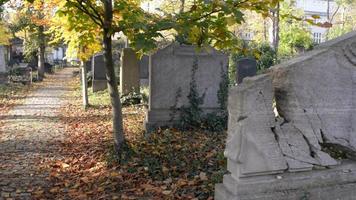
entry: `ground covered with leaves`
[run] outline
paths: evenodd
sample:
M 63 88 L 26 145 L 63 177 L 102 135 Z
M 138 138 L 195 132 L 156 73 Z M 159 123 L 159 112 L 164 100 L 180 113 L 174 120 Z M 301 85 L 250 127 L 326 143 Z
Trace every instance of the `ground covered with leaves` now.
M 31 85 L 26 85 L 20 84 L 13 83 L 9 84 L 0 84 L 0 112 L 5 113 L 14 106 L 20 104 L 21 102 L 26 96 L 32 87 Z
M 53 75 L 47 73 L 46 78 L 43 82 L 34 82 L 31 84 L 13 83 L 0 84 L 0 114 L 2 114 L 6 113 L 12 108 L 17 105 L 21 105 L 21 104 L 26 98 L 29 93 L 42 86 L 46 85 L 48 81 L 50 81 Z
M 92 106 L 85 111 L 81 105 L 80 88 L 78 88 L 79 80 L 77 79 L 71 83 L 73 90 L 70 103 L 63 109 L 61 118 L 66 127 L 67 139 L 60 144 L 52 144 L 61 146 L 61 159 L 55 160 L 42 160 L 42 170 L 50 171 L 49 179 L 53 184 L 52 188 L 44 192 L 40 197 L 63 199 L 213 199 L 214 184 L 222 181 L 222 176 L 226 171 L 226 162 L 223 156 L 226 136 L 225 132 L 190 131 L 185 132 L 173 129 L 165 129 L 159 130 L 149 135 L 144 135 L 143 122 L 146 109 L 144 105 L 129 106 L 123 108 L 124 124 L 125 135 L 127 140 L 127 146 L 122 159 L 118 160 L 113 151 L 113 145 L 111 122 L 111 110 L 109 104 L 109 99 L 106 92 L 90 94 L 90 102 Z

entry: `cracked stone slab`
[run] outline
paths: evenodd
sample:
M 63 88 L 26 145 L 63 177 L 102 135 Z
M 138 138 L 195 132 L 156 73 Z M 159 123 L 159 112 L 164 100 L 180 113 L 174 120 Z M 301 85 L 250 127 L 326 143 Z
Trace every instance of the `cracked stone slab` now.
M 282 64 L 276 67 L 272 70 L 273 80 L 273 85 L 276 92 L 276 100 L 278 112 L 284 119 L 298 128 L 310 144 L 312 151 L 317 152 L 321 150 L 320 144 L 331 144 L 340 146 L 346 149 L 350 152 L 356 153 L 356 142 L 355 144 L 356 133 L 353 129 L 352 121 L 354 120 L 356 94 L 354 90 L 354 80 L 356 71 L 356 67 L 343 55 L 343 50 L 333 50 L 325 49 L 316 54 L 311 57 L 305 56 L 304 60 L 293 63 Z M 328 163 L 331 159 L 324 160 L 325 154 L 319 157 L 321 163 Z M 330 165 L 336 163 L 332 161 Z
M 251 176 L 264 174 L 279 173 L 287 169 L 287 165 L 271 128 L 274 127 L 275 122 L 272 107 L 273 93 L 271 77 L 268 75 L 259 76 L 245 79 L 244 84 L 230 90 L 229 100 L 229 126 L 227 144 L 225 155 L 228 159 L 228 169 L 235 178 L 246 176 Z
M 228 169 L 230 174 L 226 175 L 222 184 L 216 186 L 215 199 L 228 200 L 297 199 L 335 199 L 346 200 L 355 198 L 356 163 L 350 160 L 356 160 L 356 31 L 325 43 L 311 51 L 273 67 L 267 73 L 251 78 L 246 78 L 243 83 L 229 90 L 229 113 L 228 136 L 225 154 L 228 160 Z M 349 157 L 350 166 L 337 159 L 334 151 L 341 152 Z M 271 105 L 275 102 L 275 108 Z

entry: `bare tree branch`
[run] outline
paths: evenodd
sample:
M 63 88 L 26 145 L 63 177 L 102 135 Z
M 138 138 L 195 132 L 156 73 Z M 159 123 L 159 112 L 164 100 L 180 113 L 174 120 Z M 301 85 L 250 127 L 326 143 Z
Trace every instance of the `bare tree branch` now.
M 83 3 L 85 3 L 81 0 L 76 0 L 76 2 L 73 2 L 69 0 L 66 1 L 68 2 L 72 2 L 74 6 L 85 14 L 92 19 L 92 21 L 96 24 L 100 26 L 103 26 L 103 22 L 100 16 L 99 17 L 90 12 L 87 8 Z

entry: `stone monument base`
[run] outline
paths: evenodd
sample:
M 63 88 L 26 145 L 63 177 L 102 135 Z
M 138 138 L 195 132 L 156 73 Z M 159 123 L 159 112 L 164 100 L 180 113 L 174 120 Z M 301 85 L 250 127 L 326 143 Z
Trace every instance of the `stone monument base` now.
M 105 90 L 107 87 L 107 81 L 105 80 L 93 80 L 92 85 L 93 92 L 96 92 Z
M 158 128 L 163 127 L 175 127 L 179 128 L 180 122 L 180 117 L 181 113 L 178 110 L 174 112 L 173 110 L 165 109 L 155 109 L 151 110 L 149 109 L 146 114 L 145 120 L 144 123 L 144 127 L 146 131 L 146 133 L 150 133 Z M 211 108 L 202 108 L 202 111 L 204 114 L 217 112 L 221 111 L 219 109 Z
M 238 181 L 230 175 L 225 175 L 224 177 L 223 184 L 217 184 L 215 188 L 215 200 L 356 200 L 356 162 L 346 161 L 344 163 L 337 167 L 330 169 L 323 169 L 304 172 L 284 173 L 280 175 L 271 175 L 240 178 Z

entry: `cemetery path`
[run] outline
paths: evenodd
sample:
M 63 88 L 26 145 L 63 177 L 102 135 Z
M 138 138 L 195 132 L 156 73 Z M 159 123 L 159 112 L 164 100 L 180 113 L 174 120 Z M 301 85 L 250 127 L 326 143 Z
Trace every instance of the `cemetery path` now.
M 29 94 L 21 105 L 16 106 L 6 114 L 0 115 L 0 150 L 0 200 L 11 199 L 35 199 L 37 195 L 48 189 L 50 185 L 48 180 L 49 172 L 43 171 L 40 167 L 42 159 L 57 159 L 60 157 L 58 145 L 50 145 L 58 142 L 63 141 L 65 137 L 64 125 L 60 122 L 59 115 L 59 111 L 68 99 L 66 96 L 70 91 L 68 84 L 69 80 L 73 77 L 73 68 L 66 68 L 47 79 L 46 78 L 44 85 Z

